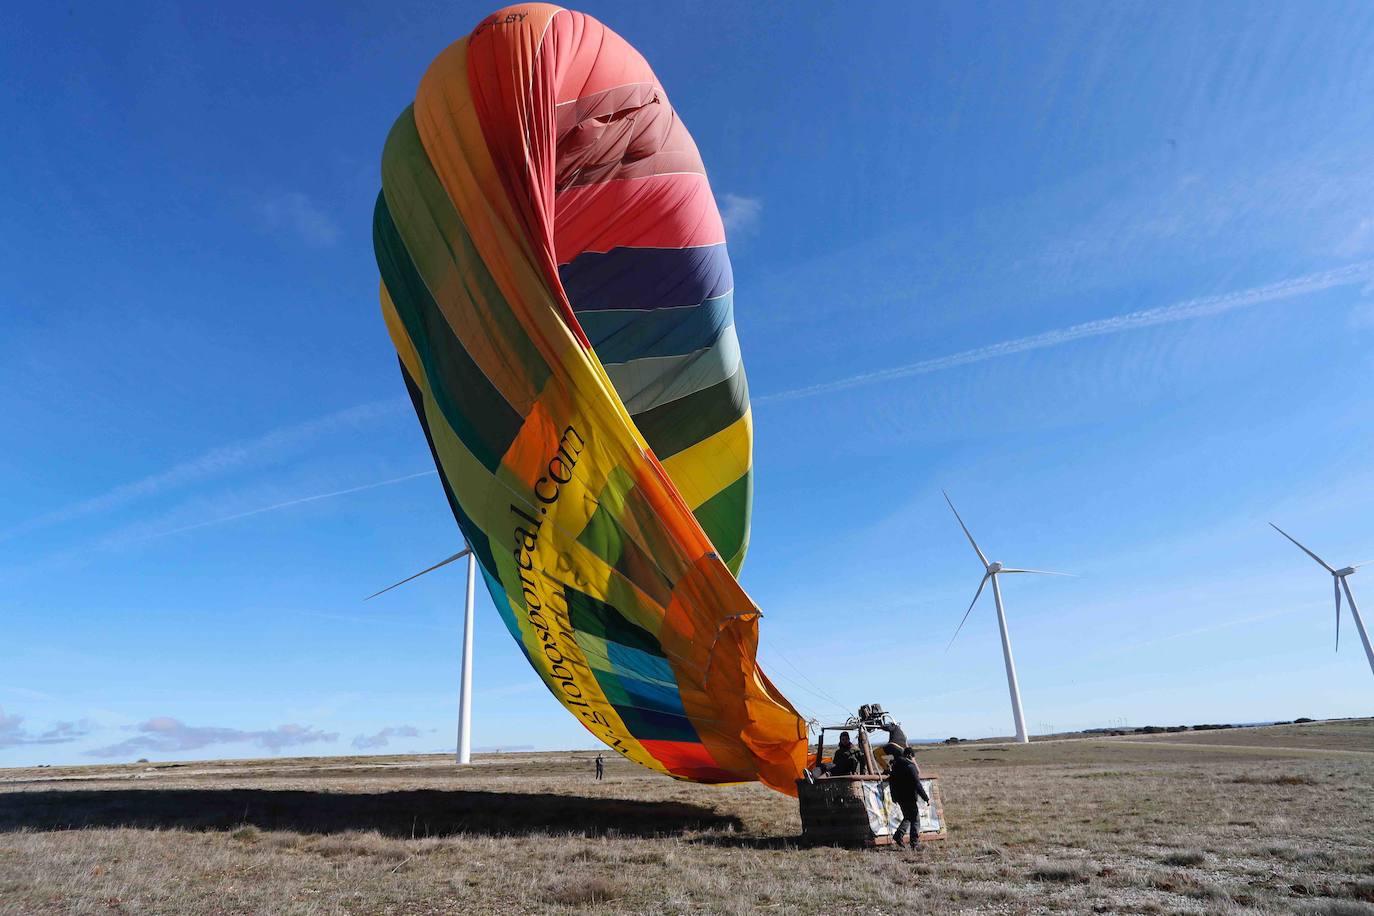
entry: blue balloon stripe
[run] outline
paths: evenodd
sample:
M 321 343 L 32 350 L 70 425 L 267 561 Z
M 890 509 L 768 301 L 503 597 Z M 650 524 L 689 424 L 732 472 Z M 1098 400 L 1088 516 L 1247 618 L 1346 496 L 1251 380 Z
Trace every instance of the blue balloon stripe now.
M 733 289 L 733 275 L 725 243 L 715 245 L 678 249 L 621 247 L 605 252 L 585 252 L 559 268 L 560 278 L 573 308 L 578 313 L 611 309 L 651 310 L 694 305 L 722 295 Z

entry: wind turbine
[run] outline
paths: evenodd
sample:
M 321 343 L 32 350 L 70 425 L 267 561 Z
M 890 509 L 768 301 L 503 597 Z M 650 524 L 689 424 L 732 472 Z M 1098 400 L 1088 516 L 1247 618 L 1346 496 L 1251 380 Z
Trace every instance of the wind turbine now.
M 1371 646 L 1370 640 L 1347 580 L 1360 567 L 1369 563 L 1363 563 L 1336 569 L 1290 535 L 1271 522 L 1271 526 L 1320 565 L 1333 576 L 1336 620 L 1336 649 L 1339 649 L 1341 602 L 1342 590 L 1348 600 L 1353 618 L 1364 647 L 1372 671 L 1374 671 L 1374 650 Z
M 456 760 L 459 765 L 469 764 L 471 760 L 471 692 L 472 670 L 472 643 L 473 635 L 476 561 L 470 546 L 430 567 L 377 592 L 363 600 L 369 600 L 421 576 L 461 559 L 467 556 L 466 598 L 462 646 L 462 661 L 460 679 L 460 695 Z
M 1029 737 L 1027 732 L 1010 640 L 998 578 L 1002 574 L 1036 574 L 1064 576 L 1068 574 L 1038 570 L 1006 567 L 1001 562 L 989 561 L 979 547 L 955 508 L 947 492 L 941 491 L 985 570 L 972 602 L 947 646 L 946 651 L 960 632 L 987 583 L 991 580 L 1000 631 L 1009 692 L 1016 731 L 1016 742 L 1029 743 Z

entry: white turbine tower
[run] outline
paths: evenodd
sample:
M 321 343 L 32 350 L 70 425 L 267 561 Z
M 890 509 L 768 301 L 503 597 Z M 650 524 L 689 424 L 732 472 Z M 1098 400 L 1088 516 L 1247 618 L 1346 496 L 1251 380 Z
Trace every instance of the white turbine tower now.
M 1369 563 L 1363 563 L 1336 569 L 1290 535 L 1271 522 L 1271 526 L 1320 565 L 1333 576 L 1336 622 L 1336 649 L 1339 650 L 1339 640 L 1342 590 L 1348 600 L 1352 616 L 1363 644 L 1372 672 L 1374 672 L 1374 650 L 1347 580 L 1360 567 Z
M 466 585 L 466 598 L 463 629 L 458 728 L 456 759 L 458 764 L 469 764 L 471 760 L 471 709 L 472 649 L 474 614 L 476 561 L 470 546 L 424 570 L 368 596 L 368 600 L 464 557 L 468 558 Z
M 988 560 L 977 544 L 955 508 L 947 492 L 941 491 L 984 568 L 985 572 L 971 603 L 949 643 L 951 646 L 969 616 L 986 584 L 991 580 L 1000 631 L 1009 692 L 1016 731 L 1016 742 L 1023 743 L 1029 742 L 1003 603 L 998 577 L 1003 574 L 1036 574 L 1064 576 L 1068 574 L 1038 570 L 1005 567 L 1002 563 Z

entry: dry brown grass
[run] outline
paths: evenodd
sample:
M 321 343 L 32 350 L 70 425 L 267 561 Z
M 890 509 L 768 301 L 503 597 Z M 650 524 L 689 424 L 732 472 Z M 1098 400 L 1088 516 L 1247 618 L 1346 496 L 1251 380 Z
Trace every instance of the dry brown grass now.
M 478 757 L 478 765 L 460 770 L 439 756 L 308 759 L 0 771 L 0 913 L 310 913 L 806 913 L 858 909 L 870 913 L 1089 912 L 1374 914 L 1374 723 L 1366 721 L 1158 736 L 1037 742 L 1029 747 L 983 744 L 935 748 L 921 754 L 923 766 L 941 774 L 950 838 L 915 852 L 803 848 L 794 801 L 756 786 L 715 788 L 675 782 L 614 760 L 603 783 L 592 782 L 590 754 L 527 754 Z

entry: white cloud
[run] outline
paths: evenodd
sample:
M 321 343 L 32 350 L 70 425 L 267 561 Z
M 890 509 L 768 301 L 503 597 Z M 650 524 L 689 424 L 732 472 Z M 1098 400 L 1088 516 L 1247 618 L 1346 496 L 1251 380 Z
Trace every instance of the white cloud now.
M 800 398 L 843 390 L 867 384 L 941 371 L 1018 353 L 1052 347 L 1083 339 L 1114 334 L 1213 315 L 1366 280 L 1374 273 L 1374 261 L 1364 261 L 1338 269 L 1292 278 L 1272 284 L 1214 296 L 1196 298 L 1173 304 L 1079 324 L 926 360 L 754 398 L 755 404 Z
M 727 193 L 722 195 L 719 201 L 721 216 L 728 235 L 746 235 L 755 230 L 760 222 L 763 204 L 760 199 Z
M 416 727 L 407 725 L 385 727 L 375 734 L 370 736 L 364 735 L 357 735 L 352 742 L 352 747 L 359 749 L 368 749 L 388 746 L 390 737 L 418 737 L 421 733 Z
M 338 224 L 306 195 L 299 192 L 289 192 L 261 200 L 257 206 L 258 215 L 268 230 L 279 235 L 292 235 L 312 247 L 326 247 L 336 242 L 342 234 Z
M 274 752 L 284 748 L 316 743 L 329 743 L 337 740 L 338 733 L 327 733 L 309 726 L 288 724 L 269 729 L 247 731 L 223 727 L 188 725 L 172 717 L 154 717 L 134 728 L 142 734 L 119 743 L 86 751 L 85 755 L 105 758 L 128 757 L 147 752 L 167 753 L 194 750 L 213 745 L 249 742 Z
M 25 745 L 55 744 L 71 742 L 90 733 L 92 724 L 85 720 L 74 722 L 59 722 L 45 732 L 37 733 L 30 732 L 22 727 L 23 717 L 16 715 L 7 715 L 0 706 L 0 748 L 4 748 Z

